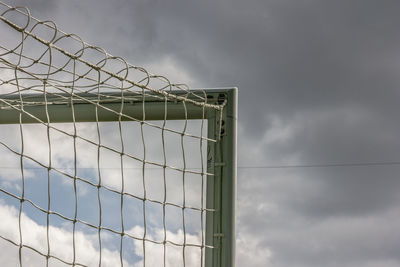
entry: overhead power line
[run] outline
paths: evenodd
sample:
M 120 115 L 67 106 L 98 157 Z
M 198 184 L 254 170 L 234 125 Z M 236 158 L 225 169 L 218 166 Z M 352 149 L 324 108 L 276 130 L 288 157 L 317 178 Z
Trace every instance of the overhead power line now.
M 375 166 L 385 166 L 400 165 L 400 161 L 393 161 L 391 162 L 370 162 L 348 163 L 338 163 L 316 164 L 302 164 L 274 165 L 270 165 L 248 166 L 238 166 L 238 168 L 243 169 L 275 169 L 296 168 L 317 168 L 338 167 L 354 167 Z

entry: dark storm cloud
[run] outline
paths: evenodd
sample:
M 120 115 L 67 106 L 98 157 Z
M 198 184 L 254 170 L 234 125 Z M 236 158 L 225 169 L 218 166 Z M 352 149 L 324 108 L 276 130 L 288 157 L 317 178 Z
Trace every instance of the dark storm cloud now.
M 36 15 L 46 8 L 54 11 L 45 13 L 63 29 L 80 34 L 87 41 L 103 47 L 115 55 L 122 56 L 132 63 L 140 65 L 155 64 L 166 56 L 173 58 L 194 80 L 193 87 L 239 86 L 240 106 L 239 165 L 317 164 L 400 161 L 399 131 L 400 65 L 400 1 L 359 0 L 313 1 L 308 0 L 252 1 L 101 1 L 55 1 L 50 6 L 42 1 L 29 1 Z M 399 232 L 400 213 L 398 209 L 400 183 L 397 166 L 340 168 L 253 170 L 243 169 L 239 171 L 238 197 L 238 234 L 258 243 L 256 249 L 269 249 L 272 253 L 270 266 L 398 266 Z M 239 263 L 250 265 L 254 251 L 249 251 L 249 256 L 238 259 Z
M 9 1 L 11 0 L 7 1 L 2 1 L 4 2 L 11 6 L 28 7 L 30 11 L 35 13 L 37 17 L 37 15 L 51 15 L 51 12 L 56 8 L 56 4 L 55 1 L 41 0 L 17 0 Z
M 258 248 L 269 248 L 272 252 L 272 257 L 269 266 L 353 266 L 371 264 L 367 266 L 395 266 L 399 259 L 395 249 L 399 247 L 397 226 L 400 221 L 398 208 L 393 206 L 388 199 L 387 187 L 395 180 L 395 176 L 390 177 L 387 172 L 378 180 L 373 181 L 375 189 L 371 191 L 371 184 L 368 180 L 358 184 L 348 180 L 358 171 L 341 169 L 327 173 L 313 170 L 271 170 L 260 172 L 241 171 L 240 177 L 246 177 L 238 182 L 242 198 L 239 202 L 239 213 L 238 228 L 241 234 L 246 233 L 250 240 L 260 240 Z M 398 203 L 399 198 L 390 200 Z M 382 205 L 382 198 L 388 205 Z M 329 177 L 335 173 L 337 177 Z M 396 174 L 394 169 L 391 175 Z M 350 201 L 349 196 L 354 196 Z M 377 209 L 376 205 L 382 206 Z M 370 210 L 367 205 L 372 206 Z
M 110 14 L 121 14 L 123 19 L 114 18 L 109 19 L 117 24 L 132 42 L 129 46 L 129 56 L 142 61 L 155 61 L 164 55 L 171 55 L 196 78 L 195 87 L 200 86 L 211 87 L 236 85 L 240 87 L 241 115 L 244 126 L 259 130 L 250 132 L 257 137 L 269 127 L 268 114 L 278 114 L 281 118 L 309 110 L 315 111 L 326 108 L 358 105 L 367 106 L 377 112 L 393 114 L 397 109 L 398 86 L 400 82 L 396 75 L 400 68 L 396 55 L 399 51 L 400 39 L 397 33 L 397 26 L 400 22 L 397 13 L 400 4 L 388 1 L 384 6 L 374 1 L 334 1 L 219 1 L 183 2 L 147 1 L 121 2 L 117 1 L 115 5 L 104 7 Z M 120 46 L 114 39 L 115 46 Z
M 385 7 L 376 2 L 350 2 L 284 1 L 259 5 L 254 14 L 266 13 L 265 19 L 260 14 L 257 25 L 252 24 L 252 19 L 224 16 L 231 7 L 226 7 L 214 17 L 205 12 L 206 25 L 219 25 L 202 35 L 207 42 L 207 54 L 202 52 L 200 62 L 209 62 L 214 74 L 198 71 L 209 82 L 221 83 L 221 77 L 240 86 L 240 117 L 242 121 L 242 154 L 252 155 L 251 151 L 262 145 L 262 138 L 273 125 L 270 118 L 275 116 L 293 128 L 290 138 L 278 144 L 264 145 L 265 158 L 290 158 L 290 154 L 297 154 L 301 164 L 395 161 L 400 158 L 397 134 L 400 129 L 396 116 L 399 112 L 399 44 L 398 26 L 400 22 L 396 11 L 400 6 L 395 2 L 385 3 Z M 360 232 L 352 244 L 339 251 L 330 251 L 329 247 L 339 248 L 347 239 L 335 238 L 334 234 L 325 240 L 315 233 L 316 249 L 304 248 L 304 242 L 284 241 L 287 234 L 297 235 L 301 228 L 290 229 L 291 224 L 279 220 L 272 229 L 280 234 L 270 242 L 267 220 L 274 216 L 297 222 L 299 226 L 306 227 L 309 221 L 319 221 L 329 217 L 343 218 L 344 223 L 352 218 L 377 217 L 395 208 L 399 201 L 397 194 L 400 185 L 396 168 L 372 167 L 357 169 L 326 169 L 308 172 L 297 171 L 297 175 L 305 177 L 299 181 L 287 179 L 274 193 L 268 190 L 269 182 L 252 183 L 246 178 L 253 175 L 243 171 L 239 178 L 247 180 L 239 184 L 239 199 L 245 204 L 248 200 L 252 205 L 242 205 L 239 230 L 248 228 L 248 233 L 264 233 L 266 247 L 270 247 L 280 260 L 293 257 L 291 264 L 303 262 L 304 266 L 320 265 L 325 261 L 336 260 L 347 265 L 369 262 L 376 265 L 390 265 L 382 259 L 397 259 L 392 247 L 399 247 L 395 239 L 379 249 L 373 244 L 376 239 L 383 240 L 387 234 L 374 227 Z M 256 207 L 261 203 L 279 205 L 280 212 L 276 214 L 264 214 Z M 339 223 L 326 226 L 326 235 L 338 231 L 344 235 L 349 234 Z M 203 33 L 202 23 L 194 18 L 193 27 L 196 33 Z M 253 157 L 240 156 L 242 165 L 254 164 Z M 364 244 L 364 252 L 350 253 L 357 245 L 357 241 Z M 384 215 L 381 223 L 387 225 L 390 233 L 395 227 Z M 259 179 L 270 179 L 263 170 L 254 175 Z M 248 191 L 241 185 L 250 183 Z M 259 165 L 271 163 L 258 160 Z M 305 217 L 304 221 L 298 222 L 298 217 Z M 246 220 L 255 216 L 258 220 Z M 390 251 L 380 255 L 381 250 Z M 280 174 L 281 179 L 286 179 L 284 174 Z M 312 236 L 311 229 L 306 232 Z M 362 218 L 359 223 L 362 229 Z

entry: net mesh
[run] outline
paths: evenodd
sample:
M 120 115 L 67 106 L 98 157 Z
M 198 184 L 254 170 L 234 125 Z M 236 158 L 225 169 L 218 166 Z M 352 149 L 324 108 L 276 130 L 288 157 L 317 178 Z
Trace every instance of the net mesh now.
M 207 137 L 207 126 L 205 114 L 208 109 L 221 111 L 224 105 L 208 104 L 206 92 L 188 90 L 184 84 L 173 84 L 165 77 L 151 74 L 143 68 L 129 64 L 124 59 L 110 55 L 101 48 L 87 44 L 78 35 L 63 33 L 52 21 L 41 21 L 32 17 L 26 8 L 14 8 L 0 2 L 0 112 L 1 120 L 4 124 L 0 126 L 0 248 L 0 266 L 204 266 L 204 250 L 209 247 L 205 241 L 205 214 L 213 211 L 205 206 L 206 178 L 214 175 L 207 171 L 207 143 L 217 141 Z M 181 112 L 180 120 L 169 121 L 169 107 L 171 103 L 179 104 Z M 188 105 L 199 107 L 202 115 L 199 120 L 191 120 Z M 160 109 L 156 122 L 148 109 Z M 105 123 L 101 117 L 107 112 L 111 121 Z M 6 115 L 6 111 L 14 111 L 16 118 Z M 137 117 L 125 110 L 136 109 Z M 64 123 L 54 123 L 59 116 Z M 148 103 L 159 103 L 152 106 Z

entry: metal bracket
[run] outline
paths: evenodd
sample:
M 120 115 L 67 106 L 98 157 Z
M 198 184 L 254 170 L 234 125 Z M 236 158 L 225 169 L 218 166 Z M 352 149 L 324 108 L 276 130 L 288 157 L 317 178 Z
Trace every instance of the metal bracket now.
M 214 237 L 219 238 L 223 238 L 224 236 L 224 234 L 222 233 L 214 233 Z

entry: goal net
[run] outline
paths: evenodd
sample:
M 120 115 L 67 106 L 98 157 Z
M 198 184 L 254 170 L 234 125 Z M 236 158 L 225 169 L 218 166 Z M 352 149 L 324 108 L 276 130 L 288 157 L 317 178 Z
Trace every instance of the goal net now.
M 87 44 L 78 35 L 63 33 L 52 21 L 41 21 L 32 17 L 26 8 L 14 8 L 0 2 L 0 261 L 2 266 L 234 266 L 236 164 L 236 89 L 202 90 L 190 90 L 183 84 L 173 84 L 165 77 L 152 74 L 143 68 L 129 64 L 122 58 L 110 55 L 101 48 Z

